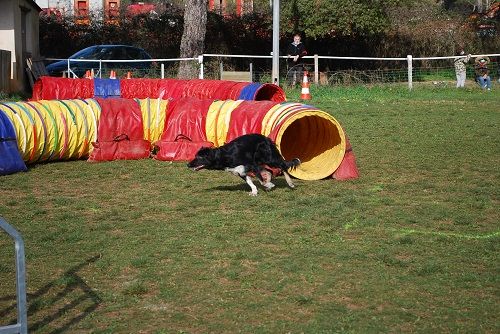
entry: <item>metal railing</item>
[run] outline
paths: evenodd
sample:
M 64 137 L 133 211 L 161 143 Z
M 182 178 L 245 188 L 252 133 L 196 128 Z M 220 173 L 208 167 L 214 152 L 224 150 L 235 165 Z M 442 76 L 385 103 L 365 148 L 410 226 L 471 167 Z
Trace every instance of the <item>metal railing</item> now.
M 14 240 L 15 244 L 16 279 L 17 310 L 17 323 L 15 324 L 0 327 L 0 334 L 12 334 L 17 333 L 24 334 L 28 334 L 27 318 L 27 314 L 26 279 L 25 280 L 26 273 L 24 243 L 22 238 L 18 231 L 15 229 L 2 218 L 0 216 L 0 229 L 2 229 Z
M 201 67 L 200 73 L 203 73 L 202 55 L 194 58 L 177 58 L 163 59 L 159 59 L 123 60 L 119 60 L 85 59 L 63 59 L 47 58 L 47 60 L 66 60 L 67 64 L 67 73 L 75 78 L 79 77 L 71 70 L 71 62 L 81 62 L 98 63 L 98 70 L 96 75 L 100 78 L 102 77 L 102 73 L 103 63 L 137 63 L 156 62 L 161 63 L 161 75 L 164 79 L 164 62 L 190 61 L 197 60 Z

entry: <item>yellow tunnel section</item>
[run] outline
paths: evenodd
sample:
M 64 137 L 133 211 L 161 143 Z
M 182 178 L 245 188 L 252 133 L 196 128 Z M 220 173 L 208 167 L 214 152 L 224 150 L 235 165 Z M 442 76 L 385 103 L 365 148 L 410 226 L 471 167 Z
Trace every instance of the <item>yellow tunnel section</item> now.
M 333 174 L 340 165 L 343 159 L 345 152 L 346 144 L 344 131 L 337 121 L 327 113 L 316 111 L 306 111 L 289 116 L 278 130 L 275 141 L 278 148 L 281 153 L 286 160 L 290 160 L 294 158 L 299 158 L 302 162 L 297 168 L 289 171 L 291 175 L 299 179 L 306 180 L 318 180 L 328 177 Z
M 0 108 L 9 118 L 15 130 L 18 148 L 24 161 L 28 163 L 63 160 L 79 159 L 88 157 L 92 149 L 91 143 L 97 140 L 98 125 L 100 114 L 100 105 L 92 99 L 84 100 L 44 100 L 24 102 L 0 102 Z
M 302 163 L 296 168 L 288 172 L 298 179 L 307 180 L 319 180 L 331 176 L 340 165 L 345 155 L 346 145 L 345 133 L 337 120 L 329 114 L 313 107 L 298 103 L 283 102 L 270 108 L 261 119 L 260 133 L 269 137 L 276 143 L 278 149 L 287 161 L 298 157 Z M 231 117 L 234 110 L 239 106 L 242 101 L 225 100 L 227 101 L 216 101 L 210 106 L 206 118 L 206 135 L 208 140 L 214 143 L 216 147 L 221 146 L 226 143 L 227 134 L 230 126 L 243 126 L 238 124 L 238 120 Z M 251 113 L 253 109 L 249 108 L 246 112 Z

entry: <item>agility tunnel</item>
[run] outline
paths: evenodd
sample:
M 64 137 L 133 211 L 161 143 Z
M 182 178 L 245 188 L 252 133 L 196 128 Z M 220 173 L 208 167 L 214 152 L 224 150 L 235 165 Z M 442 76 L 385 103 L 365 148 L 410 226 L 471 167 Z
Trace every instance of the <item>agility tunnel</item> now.
M 148 98 L 175 99 L 183 97 L 194 97 L 202 99 L 211 99 L 254 100 L 258 101 L 267 100 L 278 102 L 286 101 L 286 96 L 283 90 L 277 85 L 269 84 L 215 80 L 204 80 L 198 79 L 188 80 L 166 79 L 80 79 L 60 78 L 43 76 L 34 84 L 32 100 L 48 100 L 57 99 L 61 100 L 74 99 L 84 99 L 98 97 L 112 97 L 135 98 L 143 99 Z
M 260 133 L 271 138 L 275 143 L 285 159 L 299 158 L 303 163 L 297 168 L 289 173 L 295 177 L 304 180 L 317 180 L 331 176 L 340 167 L 346 152 L 346 139 L 344 131 L 336 119 L 327 113 L 313 107 L 298 103 L 279 103 L 271 101 L 235 101 L 231 100 L 219 101 L 206 101 L 189 98 L 175 100 L 169 108 L 167 119 L 167 127 L 161 140 L 155 143 L 159 150 L 155 158 L 162 160 L 171 160 L 181 148 L 190 151 L 185 160 L 190 160 L 201 146 L 212 146 L 218 147 L 242 135 L 250 133 Z
M 33 102 L 22 102 L 0 103 L 0 110 L 11 123 L 21 157 L 28 164 L 36 162 L 87 158 L 91 161 L 107 161 L 121 159 L 143 159 L 152 156 L 156 159 L 167 161 L 180 161 L 191 160 L 200 147 L 218 147 L 241 135 L 249 133 L 260 133 L 269 137 L 274 141 L 285 159 L 299 158 L 303 164 L 289 173 L 295 177 L 304 180 L 319 180 L 330 176 L 340 179 L 354 178 L 358 176 L 354 157 L 344 131 L 336 119 L 329 114 L 311 106 L 290 102 L 280 103 L 272 101 L 214 100 L 185 97 L 170 101 L 159 99 L 130 99 L 116 98 L 110 99 L 44 100 Z M 12 139 L 12 132 L 8 137 Z

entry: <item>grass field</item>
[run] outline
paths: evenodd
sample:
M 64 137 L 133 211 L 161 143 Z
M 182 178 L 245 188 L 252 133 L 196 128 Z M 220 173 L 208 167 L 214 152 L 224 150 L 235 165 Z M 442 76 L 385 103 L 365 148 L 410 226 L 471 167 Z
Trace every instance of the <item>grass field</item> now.
M 500 333 L 500 168 L 500 87 L 497 83 L 492 92 L 468 89 L 420 87 L 411 92 L 400 86 L 312 89 L 312 104 L 334 115 L 344 126 L 354 148 L 361 177 L 350 181 L 296 181 L 296 190 L 287 188 L 283 179 L 277 181 L 278 187 L 270 192 L 260 191 L 257 197 L 249 197 L 247 186 L 230 174 L 210 171 L 192 172 L 182 163 L 166 163 L 149 160 L 92 164 L 82 161 L 34 165 L 26 172 L 0 178 L 0 214 L 23 234 L 26 250 L 30 332 L 37 333 L 491 333 Z M 4 233 L 0 237 L 0 325 L 15 322 L 14 252 L 10 241 Z M 299 90 L 287 93 L 291 101 L 299 98 Z

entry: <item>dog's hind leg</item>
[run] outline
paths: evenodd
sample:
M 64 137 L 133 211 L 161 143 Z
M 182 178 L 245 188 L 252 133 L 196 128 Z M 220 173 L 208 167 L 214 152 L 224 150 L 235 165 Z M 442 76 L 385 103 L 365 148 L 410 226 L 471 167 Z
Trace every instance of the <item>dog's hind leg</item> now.
M 283 170 L 283 172 L 285 179 L 287 183 L 290 188 L 295 188 L 295 185 L 294 185 L 290 176 L 287 171 Z
M 272 176 L 271 172 L 267 171 L 269 170 L 262 169 L 260 173 L 261 178 L 258 178 L 261 185 L 265 187 L 268 191 L 275 187 L 275 185 L 271 182 Z
M 272 176 L 270 172 L 259 165 L 254 165 L 250 167 L 249 166 L 249 171 L 253 172 L 259 181 L 262 186 L 268 191 L 275 187 L 275 185 L 271 182 Z

